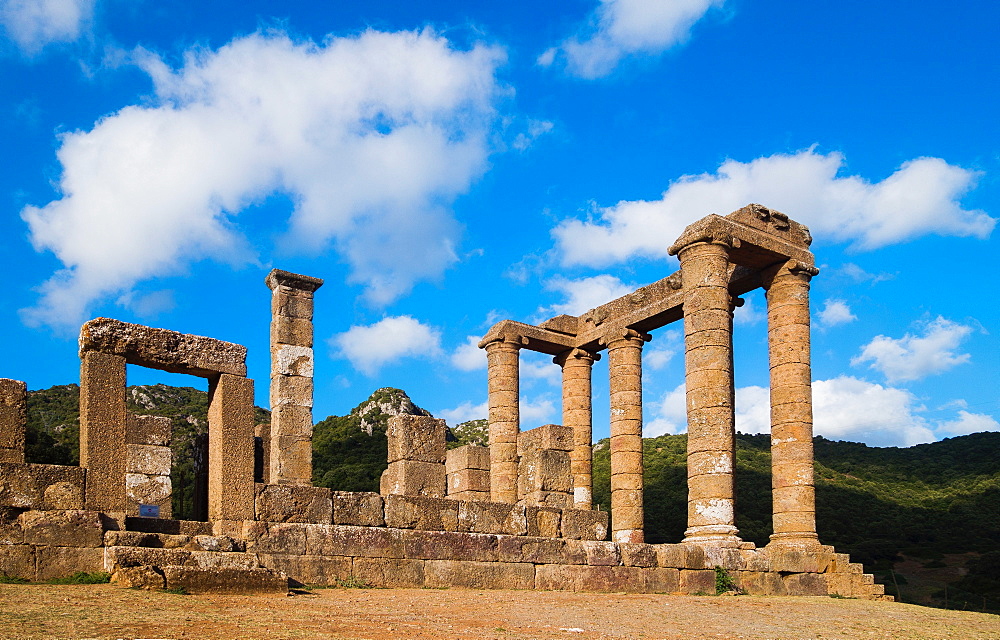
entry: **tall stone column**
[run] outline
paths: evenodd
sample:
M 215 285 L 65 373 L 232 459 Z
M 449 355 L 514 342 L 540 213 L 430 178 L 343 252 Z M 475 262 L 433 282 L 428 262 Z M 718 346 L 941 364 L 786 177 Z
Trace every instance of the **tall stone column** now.
M 487 354 L 488 374 L 489 435 L 490 457 L 490 482 L 491 502 L 517 503 L 517 475 L 518 471 L 517 440 L 519 430 L 519 351 L 523 344 L 522 336 L 500 336 L 500 337 L 484 345 Z
M 718 239 L 703 239 L 683 247 L 679 252 L 684 293 L 684 313 L 686 384 L 686 395 L 688 422 L 688 525 L 683 542 L 719 545 L 739 544 L 734 514 L 734 462 L 735 446 L 732 355 L 732 300 L 728 290 L 729 270 L 729 243 Z
M 619 335 L 605 337 L 602 341 L 608 348 L 608 362 L 610 385 L 611 499 L 612 540 L 616 542 L 643 542 L 644 535 L 642 435 L 642 374 L 641 355 L 643 343 L 651 338 L 647 335 L 627 328 Z
M 275 269 L 266 276 L 265 282 L 272 292 L 270 404 L 272 413 L 269 442 L 265 444 L 269 459 L 269 468 L 266 472 L 265 482 L 280 484 L 312 484 L 312 421 L 314 360 L 313 351 L 313 293 L 323 284 L 323 280 Z
M 553 361 L 562 367 L 562 416 L 563 426 L 573 428 L 573 447 L 570 453 L 571 459 L 571 473 L 573 477 L 573 501 L 575 509 L 592 509 L 592 365 L 601 356 L 582 349 L 572 349 L 555 357 Z
M 215 380 L 210 380 L 208 398 L 208 517 L 210 521 L 223 520 L 233 521 L 254 519 L 254 452 L 253 448 L 254 428 L 254 393 L 253 380 L 240 376 L 222 373 Z
M 87 469 L 85 506 L 88 510 L 125 513 L 127 505 L 125 480 L 126 464 L 126 429 L 127 413 L 125 397 L 126 379 L 126 359 L 122 356 L 93 351 L 82 351 L 81 357 L 80 396 L 80 466 Z
M 764 274 L 768 314 L 768 335 L 770 366 L 771 434 L 773 514 L 773 532 L 770 544 L 797 546 L 814 546 L 819 545 L 815 521 L 814 462 L 812 432 L 812 395 L 811 388 L 809 282 L 818 269 L 790 261 Z

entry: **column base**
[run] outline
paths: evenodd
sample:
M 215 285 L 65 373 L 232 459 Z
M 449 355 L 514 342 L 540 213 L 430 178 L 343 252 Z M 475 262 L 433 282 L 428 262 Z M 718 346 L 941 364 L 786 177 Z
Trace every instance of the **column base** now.
M 819 541 L 818 536 L 815 532 L 784 532 L 772 534 L 766 548 L 788 548 L 813 550 L 818 549 L 823 546 Z
M 685 532 L 685 537 L 682 541 L 682 544 L 695 544 L 707 546 L 722 547 L 731 547 L 738 548 L 743 541 L 738 536 L 738 530 L 735 526 L 729 525 L 704 525 L 689 528 Z
M 616 543 L 644 543 L 644 531 L 640 529 L 628 529 L 626 530 L 612 531 L 612 540 Z

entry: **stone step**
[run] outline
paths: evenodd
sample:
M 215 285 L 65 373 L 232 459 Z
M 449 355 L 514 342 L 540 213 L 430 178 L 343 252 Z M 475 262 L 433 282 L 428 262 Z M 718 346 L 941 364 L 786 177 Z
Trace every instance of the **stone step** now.
M 129 531 L 179 535 L 211 535 L 213 531 L 212 524 L 208 522 L 177 520 L 157 518 L 129 516 L 125 518 L 125 529 Z
M 105 548 L 104 566 L 107 572 L 114 573 L 120 569 L 129 567 L 150 566 L 162 568 L 172 566 L 208 569 L 232 569 L 245 570 L 261 568 L 256 554 L 236 551 L 225 552 L 213 551 L 195 551 L 177 548 L 160 548 L 129 546 L 112 546 Z
M 127 588 L 182 590 L 186 593 L 195 594 L 211 593 L 228 594 L 271 593 L 286 593 L 288 589 L 288 576 L 282 572 L 263 568 L 206 568 L 170 565 L 162 567 L 150 565 L 142 565 L 131 567 L 122 567 L 112 574 L 112 581 Z

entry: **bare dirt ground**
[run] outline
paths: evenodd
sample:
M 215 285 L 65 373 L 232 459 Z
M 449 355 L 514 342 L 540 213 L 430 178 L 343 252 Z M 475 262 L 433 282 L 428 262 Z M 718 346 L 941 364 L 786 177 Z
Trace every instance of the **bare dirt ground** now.
M 224 640 L 240 638 L 311 639 L 550 639 L 738 639 L 742 640 L 857 639 L 957 640 L 1000 639 L 1000 616 L 970 612 L 940 610 L 904 604 L 818 597 L 782 597 L 587 594 L 552 592 L 402 589 L 324 589 L 293 596 L 267 595 L 250 596 L 184 595 L 124 589 L 113 585 L 0 585 L 0 638 L 154 638 Z

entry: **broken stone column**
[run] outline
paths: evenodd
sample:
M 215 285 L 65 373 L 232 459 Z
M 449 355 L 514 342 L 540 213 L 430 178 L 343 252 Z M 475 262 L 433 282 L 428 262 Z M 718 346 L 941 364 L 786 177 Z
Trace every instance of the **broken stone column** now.
M 253 380 L 240 376 L 222 373 L 214 380 L 210 381 L 208 417 L 209 427 L 208 444 L 208 520 L 254 520 L 254 427 Z
M 489 440 L 491 463 L 491 500 L 495 502 L 513 503 L 517 502 L 517 441 L 519 430 L 519 351 L 524 343 L 522 336 L 501 336 L 486 344 L 479 345 L 487 351 L 488 376 Z
M 313 351 L 313 294 L 324 282 L 320 279 L 275 269 L 266 276 L 265 282 L 272 292 L 271 355 L 270 400 L 272 415 L 270 434 L 268 482 L 278 484 L 312 484 L 312 422 L 314 360 Z
M 563 425 L 573 431 L 573 447 L 570 453 L 573 482 L 573 506 L 577 509 L 592 509 L 592 370 L 593 364 L 601 355 L 580 349 L 572 349 L 555 357 L 554 362 L 560 365 L 562 370 L 562 409 Z
M 459 500 L 490 501 L 490 462 L 489 447 L 471 444 L 455 448 L 447 451 L 445 463 L 447 478 L 447 498 Z
M 156 416 L 137 416 L 129 413 L 126 424 L 126 458 L 125 479 L 127 503 L 126 515 L 166 518 L 172 517 L 172 485 L 170 476 L 172 457 L 170 446 L 171 434 L 171 422 L 169 418 Z
M 572 493 L 573 483 L 570 452 L 573 448 L 574 434 L 570 427 L 548 424 L 519 434 L 517 446 L 519 462 L 518 467 L 518 502 L 527 506 L 552 507 L 562 509 L 573 508 Z
M 612 540 L 616 542 L 644 542 L 642 427 L 642 374 L 641 355 L 643 343 L 650 340 L 649 335 L 626 328 L 617 335 L 607 336 L 601 340 L 608 347 L 608 363 L 610 383 L 610 417 Z
M 446 495 L 445 442 L 447 425 L 444 420 L 429 417 L 403 414 L 389 417 L 386 435 L 388 443 L 388 466 L 380 481 L 380 493 L 385 496 L 390 494 L 442 498 Z
M 80 401 L 80 466 L 87 469 L 85 505 L 88 510 L 123 513 L 127 510 L 125 474 L 126 464 L 125 446 L 127 413 L 125 399 L 126 375 L 126 360 L 124 356 L 94 351 L 82 351 L 81 356 Z
M 734 484 L 733 471 L 735 447 L 732 357 L 732 300 L 728 290 L 729 270 L 729 246 L 724 239 L 703 238 L 680 248 L 679 253 L 684 294 L 683 306 L 685 339 L 686 395 L 688 422 L 688 525 L 683 542 L 726 545 L 739 543 L 734 515 Z
M 25 430 L 27 417 L 26 412 L 26 382 L 8 379 L 0 379 L 0 462 L 15 463 L 25 463 Z
M 768 337 L 770 366 L 773 529 L 771 544 L 814 547 L 819 545 L 815 522 L 814 462 L 813 457 L 809 290 L 811 277 L 819 272 L 813 267 L 790 261 L 764 274 L 768 313 Z

